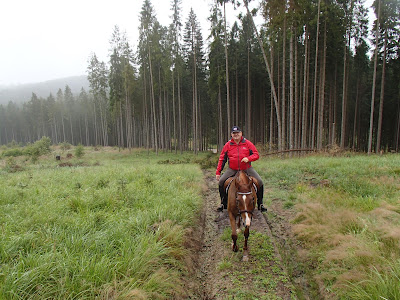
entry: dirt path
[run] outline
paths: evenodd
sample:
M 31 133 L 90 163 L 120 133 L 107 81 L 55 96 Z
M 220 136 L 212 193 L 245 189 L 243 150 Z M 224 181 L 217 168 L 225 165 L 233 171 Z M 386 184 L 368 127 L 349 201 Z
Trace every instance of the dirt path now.
M 197 291 L 193 293 L 192 299 L 296 299 L 293 287 L 282 264 L 280 256 L 275 246 L 275 242 L 267 222 L 267 215 L 255 210 L 250 230 L 249 245 L 249 262 L 242 262 L 244 234 L 239 234 L 238 244 L 239 252 L 235 253 L 231 251 L 231 233 L 227 211 L 217 213 L 216 208 L 219 204 L 218 186 L 213 173 L 205 170 L 205 177 L 207 185 L 204 190 L 204 205 L 199 226 L 198 241 L 200 245 L 195 256 L 196 274 L 196 281 Z

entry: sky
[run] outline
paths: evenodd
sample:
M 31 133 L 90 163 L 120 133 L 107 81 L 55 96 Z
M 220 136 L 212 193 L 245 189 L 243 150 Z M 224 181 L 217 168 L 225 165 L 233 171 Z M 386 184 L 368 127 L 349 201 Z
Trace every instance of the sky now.
M 85 75 L 89 57 L 94 52 L 100 60 L 108 62 L 109 41 L 115 25 L 119 26 L 121 32 L 125 31 L 132 46 L 136 48 L 138 38 L 139 16 L 143 2 L 143 0 L 115 0 L 111 1 L 99 0 L 7 0 L 2 2 L 2 16 L 0 20 L 0 86 L 4 86 L 39 82 L 71 76 Z M 182 8 L 181 19 L 183 24 L 186 22 L 190 9 L 194 10 L 202 29 L 204 42 L 208 35 L 209 24 L 207 20 L 213 0 L 182 0 Z M 164 26 L 168 26 L 171 21 L 171 0 L 150 0 L 155 10 L 157 20 Z M 232 16 L 228 21 L 228 26 L 232 25 L 238 12 L 233 10 L 232 5 L 227 5 L 227 16 Z M 260 1 L 253 1 L 253 6 Z
M 108 62 L 109 41 L 115 25 L 119 26 L 121 32 L 125 31 L 131 44 L 135 49 L 138 39 L 139 15 L 144 0 L 116 0 L 110 1 L 94 0 L 7 0 L 2 3 L 2 16 L 0 20 L 0 86 L 39 82 L 71 76 L 85 75 L 89 57 L 94 53 L 103 61 Z M 209 24 L 207 20 L 213 0 L 182 0 L 182 6 L 181 21 L 186 22 L 191 7 L 192 7 L 201 25 L 204 41 L 208 34 Z M 171 23 L 171 0 L 151 0 L 157 19 L 162 25 L 167 26 Z

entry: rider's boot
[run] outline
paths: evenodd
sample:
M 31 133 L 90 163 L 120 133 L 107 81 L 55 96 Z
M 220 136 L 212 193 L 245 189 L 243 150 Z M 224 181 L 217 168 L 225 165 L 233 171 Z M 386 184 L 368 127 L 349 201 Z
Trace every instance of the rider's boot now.
M 225 209 L 227 205 L 226 197 L 227 198 L 225 194 L 224 188 L 223 186 L 219 186 L 219 192 L 221 200 L 221 204 L 217 209 L 217 211 L 223 211 L 224 207 Z
M 264 189 L 263 185 L 258 189 L 257 194 L 257 198 L 258 210 L 260 210 L 262 212 L 266 212 L 267 210 L 268 209 L 263 206 L 263 199 Z

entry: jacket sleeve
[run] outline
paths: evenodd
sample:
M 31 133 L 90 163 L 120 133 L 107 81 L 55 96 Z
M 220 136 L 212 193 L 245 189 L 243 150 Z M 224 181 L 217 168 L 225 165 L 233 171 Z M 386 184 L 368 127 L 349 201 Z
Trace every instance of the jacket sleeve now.
M 250 156 L 248 156 L 249 161 L 251 162 L 255 161 L 259 159 L 259 154 L 254 144 L 251 142 L 247 140 L 249 151 L 250 149 Z
M 223 148 L 220 155 L 217 168 L 216 171 L 216 175 L 220 175 L 228 159 L 228 143 L 226 143 Z

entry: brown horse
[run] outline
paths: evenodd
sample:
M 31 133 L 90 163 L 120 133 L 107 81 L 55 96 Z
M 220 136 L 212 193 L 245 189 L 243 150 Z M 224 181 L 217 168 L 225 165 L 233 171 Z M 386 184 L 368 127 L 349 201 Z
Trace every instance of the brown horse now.
M 229 186 L 228 193 L 228 208 L 227 206 L 232 232 L 231 236 L 232 238 L 232 249 L 234 252 L 238 252 L 237 239 L 237 235 L 240 231 L 241 221 L 245 227 L 244 234 L 245 240 L 243 258 L 244 262 L 248 260 L 248 248 L 247 244 L 249 235 L 249 230 L 255 207 L 257 200 L 256 191 L 253 183 L 257 184 L 256 180 L 252 177 L 248 176 L 245 172 L 240 171 L 232 178 L 228 179 L 225 183 L 225 189 Z M 235 223 L 238 218 L 237 227 Z

